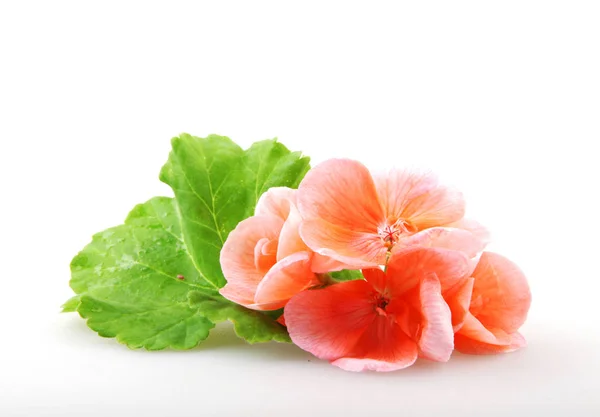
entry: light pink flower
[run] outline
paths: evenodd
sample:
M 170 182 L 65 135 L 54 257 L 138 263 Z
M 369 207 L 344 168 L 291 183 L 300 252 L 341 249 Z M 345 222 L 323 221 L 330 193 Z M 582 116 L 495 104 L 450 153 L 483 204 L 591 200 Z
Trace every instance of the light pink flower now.
M 316 273 L 342 269 L 346 266 L 323 256 L 314 254 L 300 238 L 298 230 L 301 219 L 296 207 L 297 190 L 284 187 L 276 187 L 268 190 L 260 199 L 256 207 L 254 216 L 242 221 L 229 235 L 221 251 L 220 262 L 227 284 L 219 291 L 223 296 L 232 301 L 252 309 L 261 310 L 273 310 L 281 308 L 295 294 L 304 289 L 320 283 Z
M 466 312 L 463 323 L 455 336 L 456 349 L 463 353 L 474 354 L 489 354 L 513 351 L 526 345 L 526 341 L 518 330 L 525 321 L 531 302 L 531 294 L 526 278 L 520 269 L 513 263 L 501 255 L 484 251 L 473 274 L 473 280 L 471 297 L 460 301 L 461 309 Z
M 449 248 L 463 252 L 469 257 L 473 257 L 482 251 L 487 241 L 487 232 L 477 223 L 464 220 L 464 203 L 462 195 L 457 191 L 441 186 L 433 175 L 398 170 L 373 178 L 365 166 L 356 161 L 344 159 L 331 159 L 310 170 L 300 185 L 298 195 L 298 207 L 303 219 L 300 229 L 300 236 L 313 251 L 357 267 L 384 265 L 389 252 L 394 252 L 412 246 Z

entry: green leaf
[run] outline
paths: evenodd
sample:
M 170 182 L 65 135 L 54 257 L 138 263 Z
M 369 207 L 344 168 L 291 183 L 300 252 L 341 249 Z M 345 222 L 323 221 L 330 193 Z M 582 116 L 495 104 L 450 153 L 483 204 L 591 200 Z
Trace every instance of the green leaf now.
M 284 186 L 292 188 L 297 188 L 304 176 L 310 168 L 309 164 L 310 158 L 302 156 L 300 152 L 291 152 L 283 145 L 275 140 L 264 140 L 259 142 L 255 142 L 249 149 L 245 151 L 244 164 L 246 170 L 244 178 L 248 191 L 245 218 L 253 214 L 255 206 L 261 195 L 271 187 L 279 187 Z
M 113 337 L 133 348 L 143 347 L 150 350 L 167 348 L 186 349 L 194 347 L 207 336 L 214 323 L 189 306 L 187 295 L 190 290 L 195 289 L 217 294 L 214 285 L 196 270 L 188 254 L 182 239 L 174 199 L 158 197 L 134 208 L 123 225 L 112 228 L 95 235 L 92 241 L 71 262 L 72 278 L 70 284 L 74 291 L 81 296 L 77 310 L 87 321 L 88 326 L 104 337 Z
M 234 328 L 237 335 L 243 338 L 250 343 L 266 342 L 272 340 L 280 342 L 291 342 L 289 336 L 285 327 L 279 324 L 266 314 L 256 311 L 250 310 L 229 301 L 220 296 L 216 297 L 204 292 L 198 291 L 191 291 L 189 294 L 189 301 L 190 305 L 199 309 L 205 316 L 214 322 L 219 322 L 228 320 L 234 323 Z
M 168 347 L 175 349 L 190 349 L 205 339 L 216 322 L 227 320 L 234 322 L 236 333 L 251 343 L 270 341 L 290 342 L 286 329 L 275 321 L 272 315 L 250 310 L 227 301 L 217 291 L 225 282 L 219 263 L 219 255 L 224 240 L 237 223 L 252 214 L 258 198 L 267 189 L 273 186 L 297 186 L 309 167 L 309 159 L 289 150 L 275 140 L 258 142 L 245 152 L 227 138 L 214 135 L 204 139 L 183 135 L 173 140 L 173 150 L 161 173 L 161 179 L 173 187 L 176 199 L 157 197 L 135 207 L 128 216 L 124 224 L 96 234 L 91 242 L 72 260 L 70 285 L 77 295 L 65 303 L 63 311 L 78 311 L 90 327 L 103 337 L 113 337 L 132 348 L 161 349 Z
M 297 187 L 299 183 L 309 168 L 309 158 L 288 150 L 285 146 L 275 140 L 267 140 L 255 143 L 248 150 L 244 151 L 227 137 L 212 135 L 204 139 L 184 134 L 172 140 L 172 151 L 161 172 L 160 179 L 172 187 L 178 204 L 183 237 L 195 266 L 215 287 L 221 288 L 226 282 L 221 270 L 219 260 L 220 250 L 228 235 L 240 221 L 252 215 L 260 195 L 270 187 L 280 186 Z
M 219 288 L 226 284 L 219 263 L 220 251 L 229 231 L 241 220 L 236 212 L 245 208 L 246 198 L 244 186 L 238 178 L 238 171 L 243 164 L 243 149 L 227 138 L 211 136 L 203 140 L 186 135 L 172 139 L 173 149 L 167 162 L 161 172 L 160 179 L 172 187 L 179 207 L 184 240 L 190 252 L 193 261 L 197 268 L 211 283 L 214 287 Z
M 118 304 L 111 300 L 104 301 L 85 295 L 81 297 L 82 302 L 78 310 L 81 316 L 88 319 L 87 324 L 101 336 L 106 337 L 116 337 L 118 341 L 127 345 L 131 348 L 138 348 L 143 347 L 149 350 L 159 350 L 169 347 L 179 350 L 194 348 L 201 341 L 207 338 L 210 330 L 214 327 L 214 323 L 207 319 L 197 310 L 178 302 L 162 305 L 151 303 L 145 304 Z
M 62 308 L 61 312 L 63 313 L 76 312 L 80 304 L 80 297 L 79 295 L 75 295 L 65 302 L 61 307 Z
M 329 274 L 332 279 L 337 282 L 351 281 L 353 280 L 364 279 L 363 273 L 359 270 L 341 270 L 343 271 L 330 272 Z
M 71 312 L 78 296 L 77 310 L 82 317 L 87 319 L 88 326 L 104 337 L 113 337 L 132 348 L 144 347 L 149 350 L 157 350 L 169 347 L 176 349 L 191 349 L 207 337 L 215 322 L 230 320 L 235 323 L 236 333 L 251 343 L 274 340 L 283 342 L 289 340 L 285 328 L 263 313 L 249 310 L 231 303 L 222 297 L 212 283 L 195 268 L 182 237 L 174 199 L 158 197 L 134 208 L 123 225 L 112 228 L 95 235 L 91 243 L 72 260 L 71 267 L 72 273 L 71 286 L 79 295 L 66 302 Z M 204 303 L 189 304 L 190 293 L 195 294 L 194 300 L 206 299 Z

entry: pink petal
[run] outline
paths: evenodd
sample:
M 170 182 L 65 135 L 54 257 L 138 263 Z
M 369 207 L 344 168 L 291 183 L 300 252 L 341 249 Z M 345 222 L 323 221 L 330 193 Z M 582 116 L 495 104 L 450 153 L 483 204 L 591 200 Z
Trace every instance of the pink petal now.
M 501 345 L 509 345 L 511 340 L 509 334 L 500 329 L 488 329 L 474 316 L 469 312 L 465 317 L 462 328 L 455 334 L 460 334 L 462 337 L 488 344 Z
M 279 217 L 283 222 L 287 219 L 291 205 L 296 205 L 296 196 L 297 190 L 286 187 L 272 187 L 260 196 L 255 209 L 255 216 L 274 216 Z
M 387 250 L 384 246 L 378 234 L 361 232 L 350 229 L 345 229 L 326 222 L 322 220 L 317 219 L 315 220 L 304 220 L 300 226 L 300 235 L 306 244 L 315 252 L 321 255 L 332 258 L 355 269 L 382 264 L 384 263 Z
M 456 350 L 464 354 L 483 355 L 506 353 L 512 352 L 526 346 L 527 345 L 524 338 L 518 332 L 511 335 L 511 342 L 506 345 L 500 345 L 488 344 L 475 340 L 466 338 L 458 333 L 455 337 L 455 342 Z
M 394 321 L 392 317 L 378 315 L 361 337 L 348 355 L 342 358 L 332 361 L 332 364 L 345 370 L 358 372 L 368 370 L 383 372 L 387 372 L 405 368 L 413 364 L 419 355 L 416 343 L 407 336 Z
M 220 294 L 227 299 L 233 302 L 247 307 L 254 304 L 253 297 L 253 293 L 244 287 L 227 284 L 219 290 Z
M 278 243 L 277 260 L 281 260 L 290 255 L 298 252 L 310 250 L 308 247 L 301 238 L 299 232 L 300 224 L 302 220 L 298 211 L 294 205 L 291 205 L 289 209 L 289 213 L 281 231 Z
M 420 230 L 431 227 L 440 226 L 461 219 L 464 215 L 464 200 L 461 193 L 451 188 L 440 185 L 436 177 L 430 173 L 411 172 L 406 170 L 394 170 L 386 174 L 376 176 L 377 190 L 388 219 L 396 219 L 401 218 L 409 221 Z
M 360 269 L 360 266 L 346 264 L 329 257 L 316 253 L 314 253 L 312 260 L 312 268 L 313 272 L 318 273 L 324 273 L 336 271 L 340 271 L 346 269 Z
M 446 227 L 454 228 L 463 229 L 470 232 L 486 245 L 490 243 L 491 239 L 489 230 L 482 225 L 476 221 L 469 219 L 463 218 L 455 222 L 444 225 Z
M 387 286 L 387 279 L 386 275 L 382 269 L 378 268 L 371 268 L 367 269 L 363 269 L 362 273 L 366 281 L 370 283 L 377 292 L 384 294 Z
M 411 248 L 393 254 L 388 264 L 387 274 L 388 278 L 388 288 L 394 297 L 399 296 L 418 285 L 421 280 L 428 275 L 435 274 L 440 282 L 441 286 L 443 292 L 453 287 L 466 277 L 466 275 L 470 268 L 468 260 L 462 253 L 446 249 L 430 248 Z
M 299 186 L 298 195 L 298 207 L 303 218 L 307 220 L 313 220 L 318 219 L 346 231 L 352 230 L 359 234 L 376 233 L 381 222 L 385 220 L 372 177 L 366 167 L 357 161 L 345 159 L 331 159 L 320 164 L 309 171 Z M 315 247 L 327 247 L 327 242 L 314 242 Z M 351 238 L 351 233 L 346 236 Z
M 257 304 L 268 304 L 276 309 L 284 307 L 291 297 L 303 290 L 307 288 L 318 284 L 319 282 L 316 276 L 311 270 L 310 264 L 311 256 L 310 252 L 297 252 L 283 259 L 275 264 L 265 276 L 260 283 L 257 288 L 254 300 Z
M 452 317 L 452 325 L 455 333 L 463 326 L 466 317 L 469 312 L 469 308 L 471 299 L 474 282 L 474 278 L 466 278 L 463 282 L 457 285 L 445 293 L 444 297 L 450 309 Z
M 281 219 L 275 217 L 261 216 L 255 216 L 242 221 L 229 235 L 221 251 L 220 261 L 224 276 L 227 280 L 227 285 L 220 290 L 221 294 L 232 301 L 245 306 L 254 305 L 254 294 L 258 285 L 263 278 L 265 265 L 261 265 L 261 269 L 256 269 L 255 258 L 255 249 L 261 239 L 277 240 L 283 223 Z
M 219 290 L 220 294 L 227 299 L 237 304 L 239 304 L 247 308 L 254 310 L 263 311 L 267 311 L 276 310 L 280 308 L 280 303 L 256 303 L 252 300 L 247 298 L 248 296 L 247 292 L 242 289 L 241 291 L 239 287 L 237 287 L 227 284 Z
M 469 314 L 463 326 L 455 335 L 455 348 L 462 353 L 469 354 L 491 354 L 511 352 L 527 345 L 522 335 L 517 332 L 509 334 L 499 329 L 488 330 L 475 318 Z
M 422 318 L 420 295 L 420 286 L 417 286 L 406 292 L 400 297 L 391 298 L 385 309 L 386 313 L 393 316 L 396 322 L 405 334 L 409 336 L 413 341 L 417 341 L 420 337 L 420 331 L 422 326 L 423 316 Z
M 382 372 L 388 372 L 403 369 L 414 364 L 418 356 L 418 351 L 414 342 L 403 334 L 401 335 L 403 344 L 400 349 L 401 351 L 396 362 L 392 362 L 367 358 L 341 358 L 331 362 L 335 366 L 347 371 L 360 372 L 367 370 Z
M 291 339 L 296 345 L 321 359 L 334 360 L 341 358 L 351 351 L 359 339 L 376 317 L 373 306 L 373 289 L 366 281 L 358 280 L 333 285 L 322 289 L 306 290 L 295 295 L 287 304 L 284 311 L 285 320 Z
M 393 249 L 394 253 L 411 247 L 428 247 L 443 248 L 463 252 L 467 257 L 471 258 L 481 253 L 487 244 L 471 232 L 462 229 L 443 227 L 435 227 L 426 229 L 406 238 L 401 239 Z
M 257 243 L 254 249 L 254 262 L 256 270 L 262 273 L 266 273 L 270 268 L 276 262 L 277 240 L 270 240 L 267 238 L 261 238 Z
M 448 361 L 454 348 L 454 333 L 453 329 L 450 309 L 442 296 L 440 283 L 435 274 L 430 274 L 421 281 L 420 288 L 420 309 L 422 316 L 422 322 L 421 335 L 418 342 L 419 348 L 423 357 L 435 361 L 444 362 Z
M 304 291 L 293 297 L 285 308 L 285 320 L 293 342 L 303 349 L 322 359 L 330 360 L 335 365 L 347 370 L 358 371 L 365 370 L 390 371 L 406 367 L 414 363 L 418 355 L 417 344 L 408 337 L 396 323 L 393 315 L 387 315 L 382 309 L 379 314 L 376 310 L 375 300 L 377 293 L 367 281 L 358 280 L 333 285 L 324 289 Z M 374 274 L 379 276 L 378 272 L 368 271 L 367 276 Z
M 510 334 L 516 332 L 525 321 L 531 302 L 531 293 L 526 278 L 520 269 L 512 262 L 500 255 L 484 251 L 473 274 L 475 281 L 473 291 L 473 300 L 471 304 L 471 313 L 487 328 L 498 328 Z M 479 300 L 479 305 L 474 305 L 475 300 Z

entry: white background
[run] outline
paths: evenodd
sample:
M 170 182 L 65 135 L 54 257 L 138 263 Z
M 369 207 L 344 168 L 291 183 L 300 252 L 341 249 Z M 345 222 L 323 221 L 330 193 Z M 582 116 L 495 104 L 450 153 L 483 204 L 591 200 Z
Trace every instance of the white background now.
M 365 2 L 180 3 L 179 2 L 0 2 L 0 264 L 0 416 L 67 416 L 313 416 L 461 415 L 600 415 L 599 251 L 598 144 L 600 137 L 600 3 L 575 1 Z M 530 280 L 534 300 L 524 331 L 530 347 L 512 354 L 485 358 L 455 354 L 446 365 L 422 361 L 407 370 L 386 374 L 343 372 L 290 345 L 271 344 L 250 346 L 235 338 L 228 326 L 218 328 L 203 347 L 186 352 L 136 352 L 93 333 L 76 314 L 59 314 L 59 307 L 69 296 L 69 262 L 95 232 L 122 222 L 131 207 L 155 195 L 172 195 L 156 177 L 169 152 L 169 139 L 180 133 L 228 135 L 245 147 L 255 140 L 276 137 L 293 150 L 302 150 L 316 162 L 335 156 L 357 157 L 376 169 L 402 164 L 428 166 L 466 193 L 469 214 L 491 228 L 495 239 L 492 247 L 520 264 Z

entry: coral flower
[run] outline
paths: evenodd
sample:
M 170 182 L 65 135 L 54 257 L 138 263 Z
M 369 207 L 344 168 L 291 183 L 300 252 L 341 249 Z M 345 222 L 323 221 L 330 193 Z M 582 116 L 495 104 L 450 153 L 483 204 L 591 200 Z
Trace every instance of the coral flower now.
M 298 196 L 298 207 L 303 219 L 299 233 L 308 246 L 316 252 L 356 266 L 383 265 L 389 252 L 414 245 L 429 247 L 441 247 L 463 251 L 470 258 L 485 248 L 486 231 L 474 222 L 464 222 L 464 200 L 460 193 L 449 188 L 441 186 L 433 175 L 426 173 L 414 173 L 398 170 L 373 178 L 366 167 L 357 161 L 342 159 L 331 159 L 310 170 L 300 185 Z
M 418 356 L 437 361 L 447 361 L 453 350 L 454 329 L 452 319 L 453 307 L 461 303 L 445 303 L 444 294 L 451 293 L 459 299 L 471 269 L 469 259 L 460 252 L 445 249 L 429 248 L 412 248 L 392 255 L 386 273 L 378 268 L 362 270 L 366 280 L 358 280 L 335 284 L 325 288 L 304 291 L 294 296 L 286 306 L 284 314 L 289 333 L 294 343 L 303 349 L 343 369 L 351 371 L 373 370 L 380 371 L 391 371 L 407 367 L 414 363 Z
M 227 284 L 219 291 L 223 296 L 232 301 L 252 309 L 261 310 L 273 310 L 281 308 L 294 294 L 320 282 L 315 272 L 324 272 L 341 269 L 346 266 L 325 257 L 314 254 L 304 243 L 299 235 L 298 230 L 301 219 L 296 208 L 296 197 L 297 191 L 286 187 L 273 187 L 262 195 L 256 207 L 254 216 L 242 221 L 229 235 L 221 251 L 220 261 Z
M 531 295 L 527 281 L 520 269 L 513 263 L 500 255 L 484 251 L 473 274 L 474 281 L 472 294 L 464 322 L 455 336 L 456 349 L 463 353 L 474 354 L 489 354 L 513 351 L 526 345 L 525 339 L 517 331 L 525 321 L 531 302 Z

